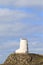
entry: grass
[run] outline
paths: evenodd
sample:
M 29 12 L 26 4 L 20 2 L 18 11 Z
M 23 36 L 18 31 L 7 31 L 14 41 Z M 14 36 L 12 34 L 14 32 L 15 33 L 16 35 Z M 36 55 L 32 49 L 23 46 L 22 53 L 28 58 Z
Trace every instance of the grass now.
M 0 64 L 1 65 L 43 65 L 43 56 L 41 55 L 29 53 L 27 54 L 18 54 L 12 53 L 14 54 L 10 54 L 4 63 L 5 64 Z

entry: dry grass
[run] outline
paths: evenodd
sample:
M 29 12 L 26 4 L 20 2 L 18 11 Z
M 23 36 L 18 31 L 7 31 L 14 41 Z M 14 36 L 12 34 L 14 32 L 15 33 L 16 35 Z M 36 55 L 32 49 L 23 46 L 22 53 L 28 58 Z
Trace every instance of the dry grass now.
M 5 62 L 3 62 L 5 63 L 0 65 L 43 65 L 43 56 L 36 54 L 14 54 L 16 53 L 9 55 Z

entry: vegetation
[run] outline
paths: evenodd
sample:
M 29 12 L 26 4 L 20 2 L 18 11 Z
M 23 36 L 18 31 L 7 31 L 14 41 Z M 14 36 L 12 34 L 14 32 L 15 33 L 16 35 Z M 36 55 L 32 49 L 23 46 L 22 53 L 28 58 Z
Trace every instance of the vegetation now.
M 42 55 L 34 54 L 30 53 L 32 54 L 28 53 L 30 54 L 14 54 L 16 53 L 9 55 L 5 62 L 3 63 L 5 64 L 0 64 L 1 65 L 43 65 L 43 56 Z

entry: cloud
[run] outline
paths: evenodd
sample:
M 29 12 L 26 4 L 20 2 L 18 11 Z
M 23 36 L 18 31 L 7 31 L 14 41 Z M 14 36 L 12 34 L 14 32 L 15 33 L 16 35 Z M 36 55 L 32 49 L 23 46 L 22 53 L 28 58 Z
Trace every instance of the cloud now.
M 18 7 L 29 6 L 43 6 L 43 0 L 0 0 L 0 5 L 8 5 L 6 6 L 11 5 Z
M 28 26 L 27 24 L 26 31 L 27 32 L 34 35 L 35 32 L 35 34 L 39 33 L 39 34 L 43 33 L 43 25 L 37 24 L 33 24 L 35 25 L 31 24 Z
M 32 44 L 33 46 L 37 46 L 38 44 L 38 42 L 33 42 Z
M 4 22 L 8 21 L 6 22 L 11 21 L 13 21 L 23 18 L 27 16 L 27 14 L 21 11 L 15 10 L 11 10 L 7 8 L 0 8 L 0 21 L 6 21 Z
M 16 41 L 7 41 L 9 42 L 4 42 L 1 44 L 0 45 L 0 52 L 2 49 L 2 51 L 6 50 L 10 50 L 8 49 L 15 47 L 15 48 L 20 44 Z
M 36 51 L 43 51 L 43 48 L 36 48 Z
M 19 35 L 23 36 L 25 34 L 23 30 L 24 30 L 25 28 L 25 31 L 28 29 L 27 27 L 29 26 L 27 24 L 29 23 L 25 24 L 20 20 L 27 18 L 28 16 L 28 18 L 32 18 L 37 15 L 29 13 L 28 13 L 17 10 L 13 10 L 6 8 L 0 8 L 0 36 L 7 36 L 5 35 L 10 36 L 21 36 Z M 27 28 L 26 30 L 25 27 L 26 28 Z
M 38 52 L 37 53 L 39 52 L 43 52 L 43 48 L 31 48 L 30 50 L 34 52 Z M 40 53 L 40 54 L 41 54 L 42 53 Z
M 7 58 L 10 54 L 15 52 L 15 48 L 16 50 L 19 46 L 18 47 L 19 43 L 16 41 L 9 40 L 11 41 L 4 42 L 1 44 L 0 45 L 0 63 L 2 63 L 6 60 L 4 59 L 8 59 Z
M 33 20 L 38 20 L 38 21 L 43 19 L 39 17 L 38 17 L 36 13 L 29 13 L 28 11 L 28 13 L 24 11 L 16 10 L 11 9 L 7 8 L 0 8 L 0 23 L 3 22 L 1 23 L 5 22 L 6 23 L 11 22 L 15 22 L 16 20 L 16 22 L 21 20 L 24 19 L 28 18 L 29 20 L 29 18 Z
M 39 32 L 43 33 L 43 29 L 42 31 L 43 27 L 42 25 L 32 25 L 32 22 L 30 25 L 30 23 L 28 23 L 32 21 L 28 21 L 26 24 L 25 21 L 21 21 L 22 19 L 29 18 L 31 19 L 36 18 L 37 15 L 34 13 L 35 14 L 25 12 L 18 10 L 13 10 L 6 8 L 0 8 L 0 36 L 9 37 L 13 36 L 16 37 L 24 37 L 29 34 L 34 36 L 31 37 L 35 36 L 32 34 L 37 33 L 41 33 Z M 2 48 L 1 46 L 0 48 Z M 11 44 L 11 46 L 12 46 L 12 45 Z M 4 46 L 4 48 L 5 48 L 5 47 Z M 6 46 L 6 48 L 7 48 L 7 47 Z
M 0 55 L 0 59 L 2 56 L 3 55 Z
M 17 31 L 20 31 L 22 29 L 24 28 L 22 27 L 26 26 L 18 20 L 22 20 L 20 19 L 27 17 L 27 14 L 24 12 L 16 10 L 12 10 L 4 8 L 5 9 L 1 8 L 0 9 L 0 36 L 4 36 L 9 35 L 7 36 L 12 35 L 10 36 L 17 34 Z
M 16 1 L 15 5 L 20 7 L 21 6 L 39 6 L 43 5 L 42 1 L 43 2 L 42 0 L 16 0 Z
M 6 58 L 7 60 L 8 54 L 6 55 L 7 54 L 1 54 L 0 57 L 0 64 L 4 63 L 5 61 Z
M 2 7 L 6 6 L 4 7 L 11 6 L 11 7 L 14 6 L 14 8 L 18 7 L 22 8 L 20 7 L 34 7 L 34 6 L 38 7 L 39 5 L 38 12 L 35 11 L 31 13 L 24 10 L 24 11 L 17 9 L 19 10 L 14 9 L 4 8 L 0 8 L 0 41 L 1 39 L 0 44 L 0 50 L 1 54 L 0 52 L 1 56 L 0 54 L 0 59 L 3 59 L 4 56 L 8 56 L 6 55 L 8 54 L 18 47 L 19 46 L 19 42 L 11 39 L 11 40 L 8 41 L 9 38 L 15 37 L 14 38 L 16 37 L 17 38 L 23 37 L 27 37 L 31 42 L 31 45 L 29 42 L 30 47 L 29 47 L 31 52 L 34 52 L 32 51 L 37 52 L 41 52 L 41 50 L 43 53 L 43 50 L 41 49 L 43 49 L 43 48 L 41 48 L 39 48 L 43 46 L 42 42 L 40 43 L 39 44 L 40 41 L 41 40 L 42 40 L 42 37 L 40 37 L 41 36 L 42 33 L 43 35 L 43 25 L 39 24 L 41 22 L 42 24 L 41 20 L 43 20 L 42 17 L 38 16 L 40 12 L 39 13 L 39 8 L 41 12 L 41 10 L 40 7 L 43 6 L 43 1 L 41 0 L 0 0 L 0 5 L 4 6 Z M 35 22 L 38 24 L 33 23 Z M 40 21 L 39 22 L 39 23 L 36 22 Z M 39 33 L 40 35 L 38 36 Z M 40 39 L 39 41 L 39 37 L 40 38 Z M 36 41 L 38 40 L 39 42 Z M 2 38 L 3 36 L 3 40 Z M 7 41 L 5 41 L 6 39 Z
M 0 24 L 0 36 L 18 36 L 21 32 L 22 30 L 23 32 L 23 28 L 24 29 L 26 25 L 25 25 L 22 23 L 18 22 L 14 24 Z
M 35 24 L 33 25 L 34 22 L 36 22 L 31 19 L 38 17 L 37 16 L 34 12 L 34 14 L 30 13 L 28 13 L 18 10 L 13 10 L 6 8 L 2 9 L 4 8 L 0 8 L 0 15 L 1 13 L 0 18 L 0 38 L 1 36 L 4 37 L 26 37 L 26 35 L 30 36 L 30 39 L 34 41 L 36 40 L 36 41 L 40 39 L 41 41 L 42 37 L 40 37 L 40 35 L 39 36 L 38 38 L 38 34 L 43 34 L 41 33 L 43 33 L 43 25 Z M 28 20 L 28 23 L 26 18 L 28 18 L 32 20 L 33 22 L 32 24 L 32 22 Z M 26 24 L 24 20 L 21 19 L 26 19 Z

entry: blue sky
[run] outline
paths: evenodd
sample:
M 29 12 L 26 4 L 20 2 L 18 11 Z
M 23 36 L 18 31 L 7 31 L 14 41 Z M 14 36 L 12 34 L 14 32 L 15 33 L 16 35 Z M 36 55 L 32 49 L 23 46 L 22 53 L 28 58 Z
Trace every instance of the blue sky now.
M 10 54 L 14 52 L 15 52 L 15 50 L 19 48 L 19 44 L 20 38 L 27 38 L 28 40 L 28 42 L 29 46 L 28 44 L 29 50 L 29 52 L 33 53 L 42 54 L 43 54 L 43 0 L 0 0 L 0 63 L 3 63 L 8 56 Z

